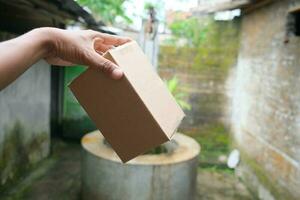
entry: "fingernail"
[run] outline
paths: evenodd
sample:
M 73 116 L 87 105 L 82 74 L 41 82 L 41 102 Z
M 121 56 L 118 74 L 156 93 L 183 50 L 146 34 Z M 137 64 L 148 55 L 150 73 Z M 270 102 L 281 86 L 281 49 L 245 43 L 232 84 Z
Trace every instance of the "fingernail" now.
M 113 70 L 111 75 L 113 79 L 117 80 L 121 78 L 123 75 L 123 71 L 119 68 L 117 68 Z

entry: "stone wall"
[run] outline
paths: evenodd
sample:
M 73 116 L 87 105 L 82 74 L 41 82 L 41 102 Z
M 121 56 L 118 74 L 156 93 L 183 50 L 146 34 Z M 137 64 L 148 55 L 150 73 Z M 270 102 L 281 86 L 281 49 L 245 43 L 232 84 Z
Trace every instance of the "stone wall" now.
M 50 79 L 51 75 L 50 70 L 50 66 L 44 61 L 39 61 L 22 75 L 17 80 L 0 92 L 0 188 L 18 178 L 27 170 L 43 158 L 49 154 L 50 134 Z
M 225 21 L 217 21 L 213 22 L 203 43 L 199 47 L 171 46 L 161 45 L 159 53 L 159 74 L 164 79 L 170 79 L 175 75 L 179 81 L 179 91 L 186 93 L 187 95 L 186 101 L 191 105 L 192 109 L 185 111 L 186 116 L 180 130 L 189 131 L 197 131 L 199 127 L 201 127 L 206 124 L 220 123 L 224 117 L 224 106 L 226 101 L 225 94 L 225 82 L 228 75 L 228 71 L 236 64 L 239 40 L 238 41 L 239 33 L 239 20 L 223 22 Z
M 229 89 L 228 94 L 231 99 L 229 108 L 231 117 L 230 120 L 236 146 L 241 150 L 242 163 L 238 171 L 246 181 L 250 188 L 262 199 L 299 199 L 300 193 L 300 93 L 299 84 L 300 86 L 300 38 L 290 34 L 288 43 L 286 39 L 286 26 L 288 18 L 288 10 L 295 6 L 294 2 L 286 0 L 275 2 L 254 10 L 243 17 L 241 31 L 241 45 L 239 54 L 237 67 L 232 71 L 231 77 L 228 82 Z

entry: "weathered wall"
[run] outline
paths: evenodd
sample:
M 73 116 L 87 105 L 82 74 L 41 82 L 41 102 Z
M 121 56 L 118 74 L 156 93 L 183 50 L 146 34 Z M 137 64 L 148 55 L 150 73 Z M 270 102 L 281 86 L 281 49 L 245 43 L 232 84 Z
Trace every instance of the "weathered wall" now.
M 229 69 L 236 64 L 239 40 L 239 20 L 224 22 L 215 22 L 211 25 L 203 43 L 198 47 L 193 48 L 184 46 L 169 46 L 161 45 L 159 55 L 159 73 L 163 79 L 169 79 L 176 75 L 179 80 L 179 91 L 187 93 L 188 98 L 186 99 L 191 105 L 192 109 L 189 111 L 184 111 L 187 115 L 181 127 L 182 129 L 190 131 L 196 130 L 205 124 L 218 123 L 221 121 L 224 116 L 223 108 L 225 101 L 225 85 L 224 83 L 227 77 Z M 200 26 L 198 30 L 202 30 Z
M 233 129 L 235 142 L 241 151 L 242 155 L 242 164 L 239 170 L 252 190 L 256 192 L 261 199 L 299 199 L 300 193 L 300 88 L 300 38 L 295 36 L 289 36 L 289 43 L 284 43 L 285 39 L 288 10 L 293 6 L 292 1 L 282 0 L 257 9 L 243 16 L 242 25 L 241 45 L 239 54 L 237 67 L 232 73 L 231 79 L 229 81 L 229 95 L 231 98 L 231 124 Z
M 0 92 L 0 188 L 17 178 L 25 171 L 29 169 L 33 165 L 48 155 L 49 151 L 50 137 L 50 66 L 44 61 L 39 61 L 21 76 L 12 84 Z

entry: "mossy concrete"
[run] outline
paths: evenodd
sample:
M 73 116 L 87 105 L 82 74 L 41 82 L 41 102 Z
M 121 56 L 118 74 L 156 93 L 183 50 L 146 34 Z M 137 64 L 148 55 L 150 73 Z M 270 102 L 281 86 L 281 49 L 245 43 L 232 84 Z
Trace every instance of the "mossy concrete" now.
M 33 134 L 36 136 L 24 143 L 24 137 L 22 134 L 24 130 L 20 122 L 16 122 L 13 128 L 5 133 L 6 136 L 2 142 L 1 147 L 0 156 L 0 170 L 1 186 L 0 193 L 3 188 L 3 186 L 12 184 L 19 178 L 32 168 L 37 163 L 48 154 L 49 139 L 49 135 L 47 132 L 35 133 Z
M 14 82 L 0 92 L 0 169 L 0 190 L 12 184 L 20 178 L 27 171 L 49 154 L 50 146 L 50 100 L 51 96 L 50 79 L 51 78 L 50 67 L 45 61 L 39 61 L 23 74 Z
M 241 151 L 241 155 L 242 163 L 238 168 L 237 171 L 237 175 L 241 177 L 246 185 L 252 193 L 258 199 L 287 199 L 291 200 L 296 199 L 288 190 L 284 189 L 281 185 L 277 183 L 276 177 L 273 177 L 266 173 L 264 168 L 255 160 L 244 151 Z
M 229 90 L 228 90 L 230 114 L 230 122 L 232 126 L 234 138 L 238 148 L 242 151 L 242 161 L 246 167 L 242 170 L 247 184 L 256 191 L 260 199 L 299 199 L 300 193 L 300 137 L 299 133 L 300 129 L 299 123 L 300 117 L 300 92 L 299 88 L 300 82 L 300 61 L 299 57 L 300 53 L 300 38 L 293 33 L 287 26 L 290 19 L 289 10 L 299 8 L 300 2 L 292 0 L 283 0 L 281 1 L 273 1 L 242 16 L 241 35 L 241 42 L 237 65 L 232 72 L 228 81 Z M 255 178 L 248 178 L 254 175 Z
M 53 150 L 51 156 L 35 165 L 30 171 L 17 182 L 12 185 L 1 190 L 0 195 L 2 200 L 17 200 L 21 199 L 24 200 L 57 199 L 74 200 L 80 199 L 80 190 L 81 186 L 80 177 L 80 163 L 81 159 L 80 158 L 81 152 L 80 145 L 72 142 L 66 143 L 60 140 L 53 140 Z
M 238 18 L 232 21 L 214 21 L 209 18 L 205 20 L 207 20 L 211 25 L 206 29 L 208 29 L 202 42 L 199 46 L 179 46 L 164 44 L 160 45 L 159 60 L 159 68 L 183 69 L 186 71 L 191 71 L 194 73 L 204 73 L 212 70 L 221 72 L 226 73 L 236 62 L 236 58 L 238 53 L 239 41 L 239 32 L 240 22 Z M 199 27 L 199 33 L 202 29 L 202 27 Z
M 180 83 L 179 85 L 178 91 L 187 93 L 186 101 L 191 105 L 192 109 L 184 111 L 187 115 L 180 127 L 184 130 L 194 129 L 196 127 L 207 124 L 211 124 L 222 121 L 225 117 L 224 112 L 224 108 L 226 105 L 226 100 L 225 96 L 226 90 L 225 83 L 229 71 L 236 63 L 239 44 L 239 31 L 240 23 L 238 19 L 226 22 L 210 22 L 213 24 L 209 28 L 208 33 L 202 42 L 198 47 L 161 45 L 159 55 L 159 66 L 158 70 L 160 75 L 163 79 L 169 79 L 176 75 Z M 199 31 L 202 29 L 199 26 Z

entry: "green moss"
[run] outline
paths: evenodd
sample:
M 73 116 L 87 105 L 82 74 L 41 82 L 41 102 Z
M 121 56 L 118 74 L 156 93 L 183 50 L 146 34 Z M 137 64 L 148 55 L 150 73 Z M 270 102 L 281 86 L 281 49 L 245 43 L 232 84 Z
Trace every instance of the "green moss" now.
M 22 125 L 18 122 L 16 122 L 12 129 L 9 130 L 4 133 L 5 137 L 1 145 L 0 154 L 0 174 L 1 186 L 0 193 L 5 185 L 9 185 L 13 183 L 17 179 L 19 178 L 33 166 L 37 162 L 44 156 L 43 154 L 49 150 L 47 149 L 43 149 L 45 145 L 44 144 L 49 142 L 48 134 L 46 132 L 42 132 L 34 135 L 31 140 L 26 143 L 23 137 L 24 131 Z
M 228 155 L 230 150 L 230 139 L 228 130 L 227 130 L 223 124 L 219 123 L 211 123 L 194 129 L 185 131 L 186 134 L 194 138 L 201 146 L 201 152 L 199 156 L 200 162 L 199 161 L 200 166 L 209 167 L 216 165 L 224 165 L 220 168 L 224 167 L 225 163 L 220 163 L 218 159 L 220 155 Z
M 201 73 L 212 70 L 222 72 L 223 74 L 227 74 L 228 70 L 235 64 L 238 52 L 239 42 L 239 23 L 238 19 L 230 22 L 211 22 L 211 24 L 206 31 L 205 38 L 201 39 L 201 42 L 196 45 L 177 46 L 173 44 L 164 44 L 160 46 L 159 59 L 159 68 L 161 69 L 165 68 L 180 69 Z M 204 28 L 200 26 L 198 26 L 199 32 Z
M 213 165 L 204 167 L 203 166 L 199 167 L 199 170 L 204 171 L 212 172 L 223 173 L 227 174 L 234 175 L 234 169 L 231 169 L 225 166 L 219 165 Z
M 268 174 L 255 160 L 251 159 L 245 151 L 241 148 L 240 149 L 242 160 L 242 162 L 250 168 L 258 179 L 261 184 L 269 190 L 276 199 L 287 199 L 291 200 L 296 199 L 290 193 L 277 184 L 275 179 L 270 176 L 268 176 Z M 255 189 L 250 186 L 250 190 L 251 190 L 255 193 Z M 245 185 L 246 183 L 246 186 L 248 181 L 246 177 L 245 181 Z

